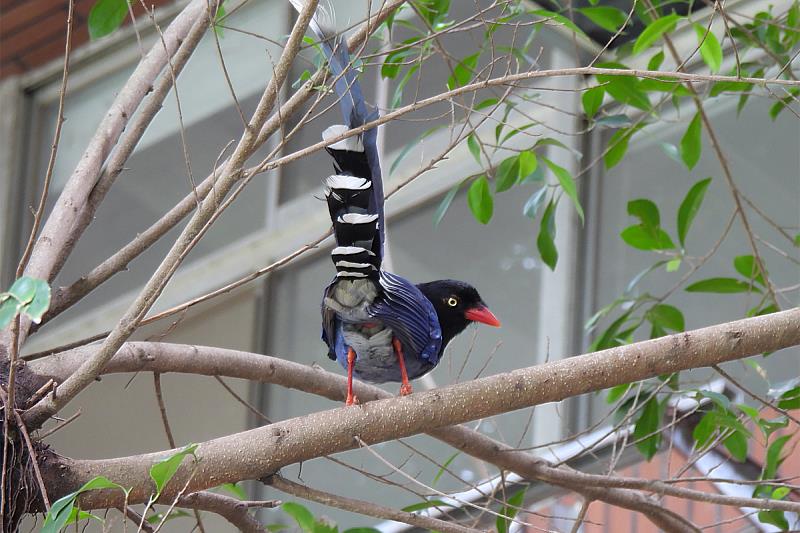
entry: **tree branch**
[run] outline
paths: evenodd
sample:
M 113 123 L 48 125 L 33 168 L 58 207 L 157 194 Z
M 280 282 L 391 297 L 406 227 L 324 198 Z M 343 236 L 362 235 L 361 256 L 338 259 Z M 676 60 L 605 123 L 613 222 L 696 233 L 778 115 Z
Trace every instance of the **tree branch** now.
M 189 494 L 180 498 L 175 506 L 194 510 L 212 512 L 221 516 L 244 533 L 264 533 L 264 527 L 258 520 L 249 513 L 249 509 L 259 507 L 266 508 L 278 506 L 280 502 L 274 501 L 247 501 L 235 499 L 227 496 L 205 491 Z
M 441 531 L 447 533 L 476 533 L 478 530 L 450 522 L 421 515 L 398 510 L 375 503 L 332 494 L 290 481 L 277 474 L 262 481 L 267 484 L 285 493 L 311 501 L 317 502 L 327 506 L 341 509 L 372 517 L 391 520 L 434 531 Z
M 426 431 L 465 452 L 527 477 L 575 490 L 588 497 L 642 512 L 668 530 L 687 530 L 686 522 L 639 493 L 613 488 L 615 478 L 578 473 L 550 466 L 532 455 L 511 448 L 466 428 L 445 426 L 573 396 L 663 374 L 710 365 L 800 344 L 800 308 L 741 320 L 527 368 L 408 396 L 366 403 L 360 408 L 340 408 L 278 423 L 203 443 L 196 452 L 202 460 L 189 488 L 196 491 L 225 482 L 259 478 L 289 464 L 357 447 L 352 438 L 357 435 L 370 444 Z M 151 343 L 129 343 L 111 362 L 105 372 L 148 370 L 165 373 L 190 368 L 193 373 L 259 379 L 343 400 L 343 377 L 293 363 L 230 350 Z M 149 466 L 170 452 L 156 453 L 101 461 L 66 460 L 59 489 L 68 492 L 100 473 L 123 485 L 133 487 L 131 502 L 143 501 L 150 495 Z M 80 361 L 98 347 L 87 347 L 30 363 L 32 371 L 57 379 L 70 373 Z M 109 493 L 87 494 L 84 506 L 112 506 L 119 494 Z M 798 503 L 769 500 L 750 500 L 750 506 L 798 511 Z M 376 387 L 357 383 L 359 397 L 365 401 L 389 395 Z M 181 469 L 165 492 L 166 498 L 186 481 L 189 469 Z M 601 480 L 602 486 L 588 485 Z

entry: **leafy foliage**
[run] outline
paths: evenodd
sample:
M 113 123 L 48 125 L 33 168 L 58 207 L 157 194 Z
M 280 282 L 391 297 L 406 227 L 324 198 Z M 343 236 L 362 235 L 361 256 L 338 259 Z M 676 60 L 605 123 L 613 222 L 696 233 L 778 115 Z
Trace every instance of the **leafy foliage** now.
M 339 527 L 327 518 L 317 518 L 304 506 L 295 502 L 286 502 L 281 505 L 281 509 L 294 520 L 300 530 L 306 533 L 339 533 Z M 379 530 L 368 527 L 356 527 L 344 530 L 342 533 L 380 533 Z M 276 531 L 286 528 L 281 524 L 271 525 L 266 527 L 272 531 Z

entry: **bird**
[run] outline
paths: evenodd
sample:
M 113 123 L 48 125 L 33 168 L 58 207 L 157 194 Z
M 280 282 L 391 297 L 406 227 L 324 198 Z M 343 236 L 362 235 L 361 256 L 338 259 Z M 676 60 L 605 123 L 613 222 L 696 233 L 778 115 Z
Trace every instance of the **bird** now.
M 330 254 L 337 273 L 324 290 L 322 305 L 322 339 L 328 347 L 328 357 L 338 362 L 347 372 L 346 406 L 359 403 L 353 392 L 353 377 L 372 383 L 400 382 L 400 396 L 413 393 L 410 381 L 426 374 L 437 366 L 448 343 L 474 321 L 499 328 L 500 323 L 473 286 L 463 281 L 444 279 L 415 285 L 406 279 L 383 268 L 385 237 L 384 197 L 377 143 L 377 129 L 373 127 L 358 134 L 331 143 L 325 148 L 333 159 L 334 174 L 324 180 L 325 199 L 332 223 L 336 246 Z M 333 28 L 333 10 L 319 5 L 309 24 L 325 57 L 345 124 L 332 125 L 323 132 L 323 140 L 329 141 L 379 118 L 378 109 L 369 111 L 355 70 L 352 66 L 346 42 Z M 304 0 L 289 0 L 299 13 L 303 8 Z

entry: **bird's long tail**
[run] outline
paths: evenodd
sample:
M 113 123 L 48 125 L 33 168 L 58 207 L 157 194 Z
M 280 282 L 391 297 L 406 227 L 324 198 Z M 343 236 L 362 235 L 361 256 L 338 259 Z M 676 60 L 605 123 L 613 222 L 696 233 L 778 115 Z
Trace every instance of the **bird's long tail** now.
M 334 160 L 335 174 L 325 180 L 326 199 L 333 226 L 337 246 L 331 253 L 339 278 L 377 277 L 383 253 L 384 231 L 383 191 L 376 139 L 377 130 L 373 128 L 362 133 L 336 142 L 326 148 Z M 357 77 L 357 71 L 351 64 L 346 41 L 334 31 L 332 10 L 319 6 L 309 26 L 315 35 L 326 58 L 345 124 L 329 126 L 323 133 L 323 140 L 330 140 L 354 128 L 362 126 L 378 117 L 377 110 L 369 112 Z M 305 0 L 290 0 L 295 9 L 301 11 Z

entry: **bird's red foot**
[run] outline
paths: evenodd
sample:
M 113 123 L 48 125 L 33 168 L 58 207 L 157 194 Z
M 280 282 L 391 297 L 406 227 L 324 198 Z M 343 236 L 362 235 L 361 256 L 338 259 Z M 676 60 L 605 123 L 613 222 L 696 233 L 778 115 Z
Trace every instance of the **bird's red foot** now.
M 399 393 L 402 396 L 406 396 L 412 394 L 413 391 L 410 383 L 405 383 L 401 385 Z
M 346 401 L 346 405 L 349 406 L 354 405 L 358 405 L 361 403 L 360 402 L 357 396 L 353 394 L 348 394 Z

